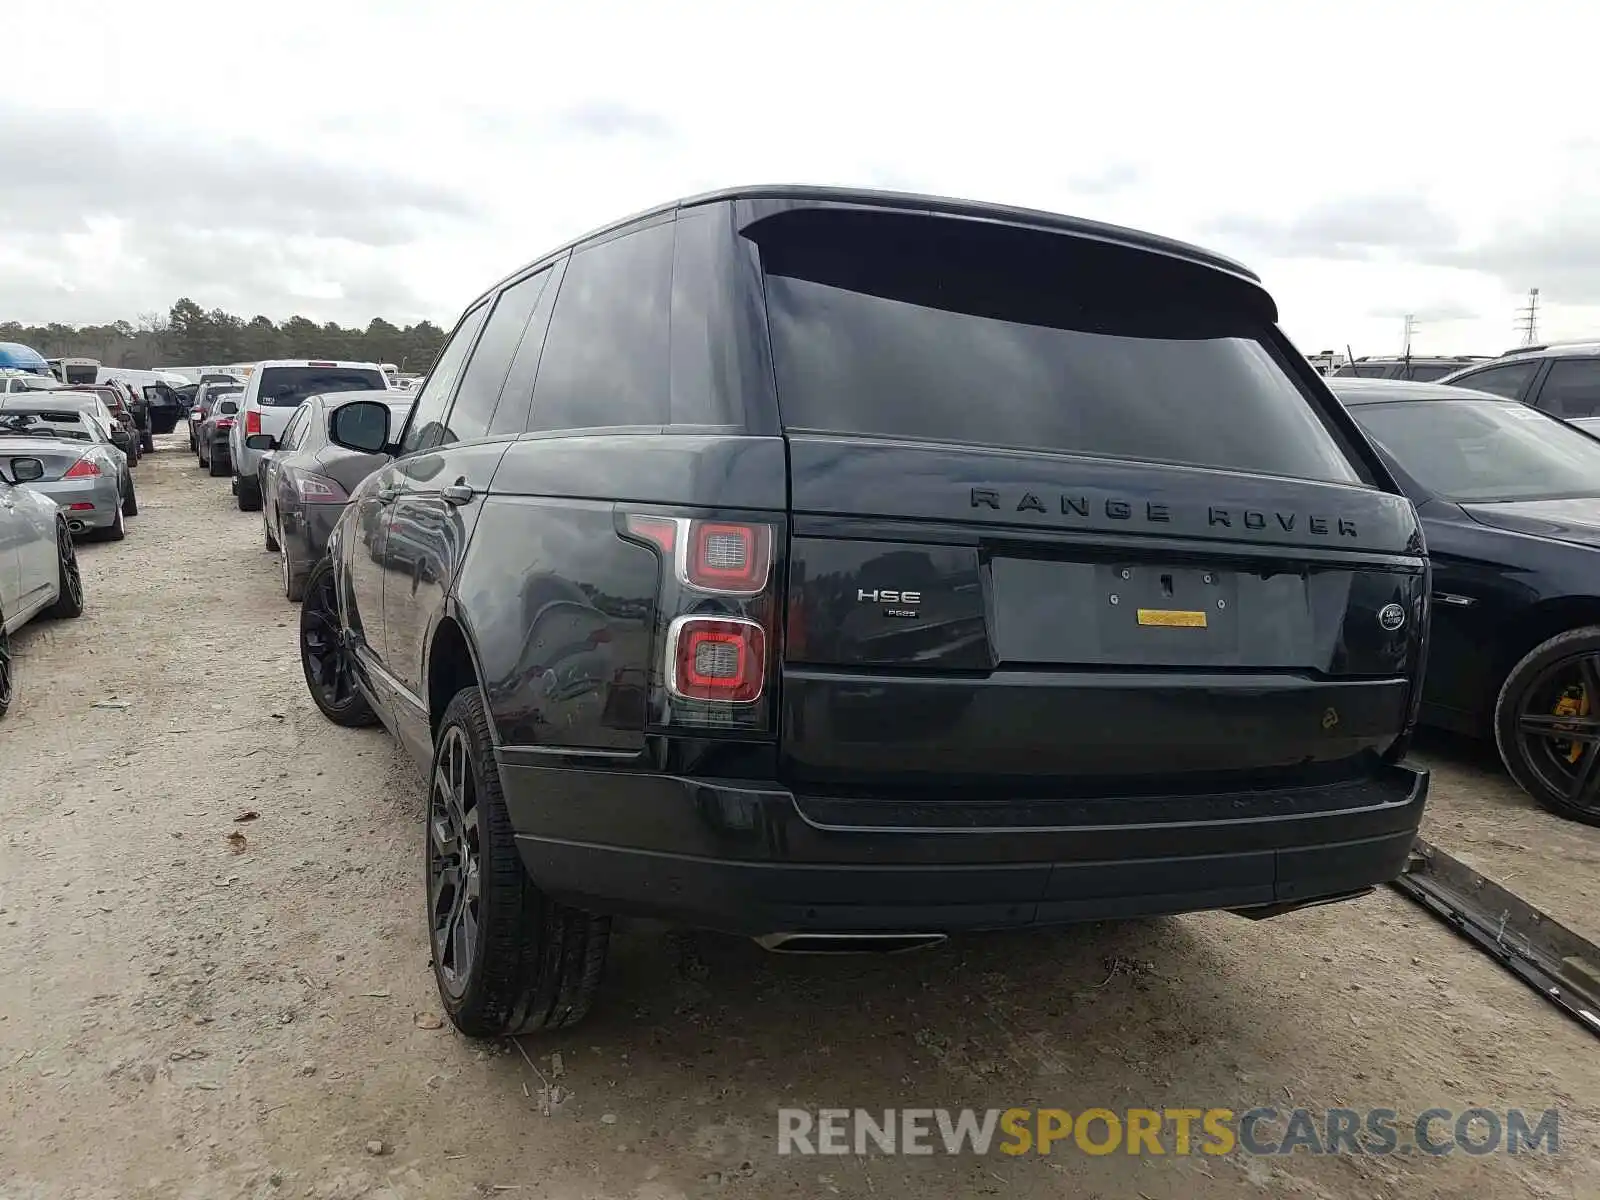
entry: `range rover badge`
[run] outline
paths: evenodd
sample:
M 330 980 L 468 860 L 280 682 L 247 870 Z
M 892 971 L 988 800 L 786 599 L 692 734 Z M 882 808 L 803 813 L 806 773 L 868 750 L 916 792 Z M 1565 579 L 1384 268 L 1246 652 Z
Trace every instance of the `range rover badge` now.
M 1405 624 L 1406 616 L 1404 608 L 1397 603 L 1389 603 L 1378 612 L 1378 622 L 1384 630 L 1391 632 L 1399 630 Z

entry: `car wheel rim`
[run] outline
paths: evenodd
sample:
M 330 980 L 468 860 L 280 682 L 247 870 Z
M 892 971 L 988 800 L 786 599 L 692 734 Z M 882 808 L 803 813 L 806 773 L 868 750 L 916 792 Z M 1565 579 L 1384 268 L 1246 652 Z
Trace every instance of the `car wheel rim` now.
M 1526 766 L 1545 787 L 1572 807 L 1588 811 L 1600 811 L 1600 653 L 1587 653 L 1563 659 L 1545 668 L 1523 692 L 1516 715 L 1517 747 Z
M 81 576 L 76 556 L 75 547 L 69 534 L 63 529 L 58 535 L 58 550 L 60 577 L 64 585 L 68 598 L 73 606 L 81 605 L 83 594 Z
M 338 708 L 348 704 L 355 696 L 355 684 L 349 647 L 339 625 L 338 611 L 331 574 L 325 574 L 314 595 L 306 599 L 302 622 L 301 651 L 308 679 L 327 707 Z
M 469 745 L 459 725 L 447 728 L 441 741 L 430 790 L 428 829 L 428 892 L 432 952 L 444 989 L 453 997 L 464 995 L 475 959 L 481 924 L 481 826 Z

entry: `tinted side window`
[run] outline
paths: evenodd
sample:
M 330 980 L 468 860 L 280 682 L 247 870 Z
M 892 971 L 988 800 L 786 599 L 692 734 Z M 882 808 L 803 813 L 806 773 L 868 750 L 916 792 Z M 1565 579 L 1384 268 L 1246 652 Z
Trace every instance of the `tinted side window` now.
M 751 362 L 756 346 L 765 342 L 758 307 L 747 305 L 746 296 L 759 296 L 759 280 L 754 263 L 737 261 L 744 245 L 733 230 L 729 206 L 715 205 L 689 209 L 677 217 L 671 300 L 671 370 L 670 423 L 680 425 L 744 425 L 746 400 L 758 387 L 770 393 L 770 370 L 764 362 Z M 741 269 L 750 272 L 749 287 L 740 275 Z
M 418 397 L 398 453 L 404 455 L 439 445 L 443 431 L 442 421 L 466 356 L 488 312 L 488 304 L 484 302 L 464 316 L 450 340 L 440 352 Z
M 1491 367 L 1450 381 L 1455 386 L 1480 390 L 1511 399 L 1518 399 L 1540 365 L 1536 359 Z
M 528 427 L 534 385 L 552 312 L 558 295 L 565 264 L 563 259 L 542 273 L 547 279 L 513 360 L 488 430 L 490 435 L 525 431 Z
M 539 368 L 529 428 L 543 430 L 636 425 L 666 425 L 668 418 L 669 370 L 669 325 L 674 227 L 670 221 L 573 254 L 562 282 Z
M 1555 359 L 1552 364 L 1537 398 L 1537 407 L 1565 418 L 1595 416 L 1600 410 L 1600 359 Z
M 500 293 L 466 368 L 445 428 L 441 431 L 440 444 L 484 437 L 519 345 L 523 339 L 533 312 L 549 278 L 547 269 L 518 282 Z
M 310 418 L 308 414 L 314 406 L 307 405 L 298 409 L 280 439 L 280 446 L 284 449 L 289 450 L 298 449 L 303 439 L 304 430 L 308 427 Z

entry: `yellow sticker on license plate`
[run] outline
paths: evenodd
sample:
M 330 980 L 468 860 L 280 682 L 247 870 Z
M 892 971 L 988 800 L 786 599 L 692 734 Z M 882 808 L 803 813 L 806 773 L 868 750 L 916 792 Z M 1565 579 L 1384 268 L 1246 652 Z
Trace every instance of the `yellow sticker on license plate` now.
M 1137 620 L 1140 625 L 1168 627 L 1203 628 L 1207 627 L 1207 614 L 1203 611 L 1162 610 L 1141 608 L 1137 610 Z

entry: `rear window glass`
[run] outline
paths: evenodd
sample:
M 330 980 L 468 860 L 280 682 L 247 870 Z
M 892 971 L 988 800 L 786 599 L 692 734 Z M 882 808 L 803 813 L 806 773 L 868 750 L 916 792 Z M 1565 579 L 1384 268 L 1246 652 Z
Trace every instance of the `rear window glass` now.
M 92 440 L 91 432 L 82 415 L 76 412 L 48 411 L 36 411 L 8 409 L 0 413 L 0 433 L 27 436 L 53 436 L 79 440 Z
M 1349 482 L 1360 478 L 1268 344 L 1263 318 L 1228 311 L 1232 286 L 1138 253 L 1062 245 L 1080 240 L 1018 231 L 945 233 L 939 221 L 922 221 L 926 234 L 905 220 L 884 222 L 876 236 L 804 237 L 762 242 L 769 320 L 781 414 L 790 429 L 1045 450 Z
M 260 407 L 296 408 L 312 395 L 345 391 L 386 388 L 386 382 L 381 372 L 375 369 L 328 367 L 269 367 L 262 370 L 259 397 Z
M 1600 441 L 1542 413 L 1515 402 L 1465 399 L 1459 400 L 1368 404 L 1351 409 L 1357 421 L 1419 484 L 1433 494 L 1457 502 L 1487 502 L 1592 496 L 1600 485 Z

